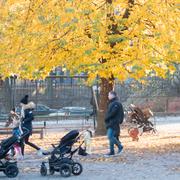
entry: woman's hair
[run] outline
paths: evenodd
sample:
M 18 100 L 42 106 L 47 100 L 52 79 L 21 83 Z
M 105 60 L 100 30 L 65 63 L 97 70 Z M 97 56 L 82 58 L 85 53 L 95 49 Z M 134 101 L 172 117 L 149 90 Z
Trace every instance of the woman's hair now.
M 35 109 L 36 106 L 34 102 L 30 101 L 32 102 L 27 103 L 29 104 L 24 105 L 24 109 Z

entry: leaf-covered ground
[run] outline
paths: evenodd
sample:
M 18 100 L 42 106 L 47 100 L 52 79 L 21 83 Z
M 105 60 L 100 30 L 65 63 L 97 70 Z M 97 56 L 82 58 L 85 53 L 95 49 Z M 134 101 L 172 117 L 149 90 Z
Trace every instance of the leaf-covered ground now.
M 143 134 L 140 138 L 138 142 L 135 142 L 128 136 L 127 129 L 124 128 L 121 132 L 121 140 L 124 147 L 123 151 L 120 155 L 108 158 L 103 155 L 108 152 L 108 142 L 106 136 L 101 136 L 93 137 L 92 142 L 92 155 L 81 157 L 77 155 L 74 158 L 82 163 L 84 169 L 82 174 L 77 177 L 73 176 L 68 179 L 88 180 L 94 179 L 101 180 L 110 179 L 114 180 L 125 179 L 135 179 L 139 180 L 143 179 L 154 180 L 154 179 L 161 180 L 170 180 L 168 179 L 179 180 L 180 178 L 180 136 L 179 132 L 180 129 L 176 127 L 172 129 L 167 129 L 171 126 L 162 125 L 162 126 L 157 128 L 159 133 L 155 134 Z M 47 177 L 41 177 L 39 172 L 39 168 L 42 161 L 47 160 L 48 157 L 42 157 L 38 156 L 36 151 L 30 147 L 26 146 L 26 154 L 24 160 L 19 161 L 20 175 L 19 173 L 18 179 L 56 179 L 60 177 L 59 172 L 52 176 L 48 175 Z M 51 148 L 51 144 L 56 144 L 64 134 L 65 135 L 68 131 L 59 130 L 58 127 L 54 130 L 47 130 L 45 136 L 43 140 L 39 139 L 39 135 L 33 135 L 30 140 L 44 149 L 47 150 Z

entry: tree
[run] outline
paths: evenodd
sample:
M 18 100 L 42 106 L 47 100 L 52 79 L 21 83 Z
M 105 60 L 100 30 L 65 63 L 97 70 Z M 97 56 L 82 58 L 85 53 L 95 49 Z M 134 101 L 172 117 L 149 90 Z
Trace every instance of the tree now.
M 180 42 L 178 33 L 180 29 L 179 22 L 179 14 L 178 1 L 174 0 L 75 0 L 53 0 L 49 1 L 41 0 L 23 0 L 19 2 L 18 0 L 8 0 L 10 1 L 1 0 L 0 9 L 1 14 L 0 17 L 0 73 L 5 77 L 15 73 L 24 78 L 43 78 L 47 76 L 50 71 L 57 66 L 64 66 L 69 69 L 72 73 L 87 72 L 89 77 L 89 82 L 92 82 L 98 75 L 101 80 L 100 108 L 98 122 L 98 133 L 104 133 L 103 120 L 107 102 L 107 92 L 113 88 L 113 83 L 115 78 L 124 81 L 129 78 L 140 80 L 148 76 L 159 76 L 165 78 L 167 72 L 174 73 L 174 62 L 179 63 L 179 46 Z

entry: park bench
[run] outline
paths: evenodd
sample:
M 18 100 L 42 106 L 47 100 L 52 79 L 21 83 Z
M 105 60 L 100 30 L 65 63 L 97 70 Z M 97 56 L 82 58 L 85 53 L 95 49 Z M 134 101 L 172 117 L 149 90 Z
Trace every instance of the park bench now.
M 40 134 L 40 139 L 43 139 L 44 136 L 45 126 L 39 126 L 37 127 L 33 127 L 33 129 L 32 133 L 35 134 Z M 12 128 L 8 127 L 4 127 L 2 128 L 1 126 L 0 131 L 0 135 L 12 134 Z

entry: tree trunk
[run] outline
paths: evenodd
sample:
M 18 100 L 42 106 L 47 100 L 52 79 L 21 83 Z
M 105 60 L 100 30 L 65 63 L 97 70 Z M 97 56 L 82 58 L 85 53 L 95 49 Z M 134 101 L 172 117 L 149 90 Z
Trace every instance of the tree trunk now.
M 96 134 L 99 135 L 104 135 L 106 131 L 105 128 L 104 120 L 107 107 L 108 97 L 108 92 L 112 90 L 113 90 L 114 80 L 113 74 L 112 73 L 112 78 L 109 79 L 101 78 L 100 94 L 99 103 L 99 110 L 97 113 L 97 125 Z M 114 25 L 114 13 L 112 12 L 108 12 L 107 14 L 107 18 L 112 21 L 112 25 L 108 26 L 108 31 L 109 29 L 112 33 L 113 34 L 121 34 L 117 28 L 119 27 L 116 25 Z M 123 16 L 123 18 L 128 18 L 130 14 L 130 10 L 133 6 L 134 4 L 134 0 L 128 0 L 128 7 L 125 12 Z M 106 3 L 110 5 L 112 5 L 112 0 L 106 0 Z M 116 43 L 110 43 L 110 47 L 112 48 L 114 47 Z M 106 62 L 106 59 L 101 58 L 102 61 L 101 62 L 102 64 Z M 124 30 L 128 28 L 126 26 Z M 107 30 L 107 34 L 108 36 L 108 32 Z
M 100 91 L 99 105 L 99 109 L 97 113 L 97 125 L 96 134 L 99 135 L 105 135 L 106 133 L 106 131 L 104 121 L 106 110 L 107 109 L 108 95 L 109 91 L 113 90 L 114 81 L 113 83 L 113 81 L 109 79 L 101 78 Z

